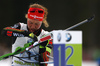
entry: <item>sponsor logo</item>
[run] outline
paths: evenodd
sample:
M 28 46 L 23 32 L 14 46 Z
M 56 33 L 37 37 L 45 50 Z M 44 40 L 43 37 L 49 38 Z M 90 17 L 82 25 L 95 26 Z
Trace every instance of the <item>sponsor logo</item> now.
M 61 33 L 58 33 L 57 38 L 57 39 L 60 43 L 61 39 Z
M 7 36 L 12 36 L 12 31 L 7 31 Z
M 31 17 L 38 18 L 42 19 L 44 17 L 39 17 L 35 15 L 30 15 Z
M 72 38 L 71 34 L 70 33 L 66 33 L 66 42 L 69 42 Z
M 22 34 L 17 33 L 13 33 L 13 36 L 20 37 L 24 37 L 24 35 Z

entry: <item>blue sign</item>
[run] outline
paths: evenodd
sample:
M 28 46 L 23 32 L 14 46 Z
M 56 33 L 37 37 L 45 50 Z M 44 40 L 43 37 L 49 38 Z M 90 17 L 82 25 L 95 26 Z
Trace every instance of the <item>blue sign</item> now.
M 54 54 L 53 52 L 54 56 L 54 66 L 65 66 L 65 44 L 55 44 L 54 46 L 53 44 Z

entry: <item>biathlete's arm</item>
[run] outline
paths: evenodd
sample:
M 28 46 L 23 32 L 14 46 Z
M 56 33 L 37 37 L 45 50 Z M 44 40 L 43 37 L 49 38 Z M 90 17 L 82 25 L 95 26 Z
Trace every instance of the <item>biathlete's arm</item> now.
M 20 23 L 18 23 L 13 26 L 9 27 L 7 27 L 3 28 L 2 33 L 4 35 L 11 37 L 23 37 L 27 36 L 28 37 L 35 38 L 37 40 L 36 34 L 35 36 L 33 33 L 23 30 L 20 30 L 20 26 L 21 28 Z
M 52 40 L 47 40 L 49 41 L 46 41 L 40 44 L 39 51 L 40 56 L 39 57 L 39 62 L 44 62 L 49 61 L 49 57 L 48 59 L 47 55 L 50 55 L 53 45 L 52 47 Z M 42 63 L 38 64 L 41 66 L 47 66 L 47 64 L 40 64 Z

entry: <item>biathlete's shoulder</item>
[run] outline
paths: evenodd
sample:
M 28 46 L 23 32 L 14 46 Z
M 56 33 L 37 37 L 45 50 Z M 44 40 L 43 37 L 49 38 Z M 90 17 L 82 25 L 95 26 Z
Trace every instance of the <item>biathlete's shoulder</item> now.
M 21 22 L 17 23 L 19 24 L 21 30 L 27 30 L 27 24 Z
M 45 31 L 43 28 L 39 36 L 41 38 L 46 36 L 50 34 L 49 31 Z
M 45 31 L 43 28 L 41 32 L 43 34 L 48 34 L 49 32 L 50 31 Z

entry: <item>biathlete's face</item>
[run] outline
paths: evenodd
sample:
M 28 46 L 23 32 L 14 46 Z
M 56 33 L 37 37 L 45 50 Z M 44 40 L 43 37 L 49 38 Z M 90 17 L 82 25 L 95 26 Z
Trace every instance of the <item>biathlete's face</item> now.
M 42 23 L 42 21 L 36 20 L 34 18 L 34 20 L 27 18 L 27 24 L 30 32 L 33 32 L 37 30 L 41 27 Z
M 30 31 L 33 32 L 37 30 L 41 27 L 43 19 L 44 19 L 44 10 L 39 8 L 29 8 L 28 13 L 27 24 Z

